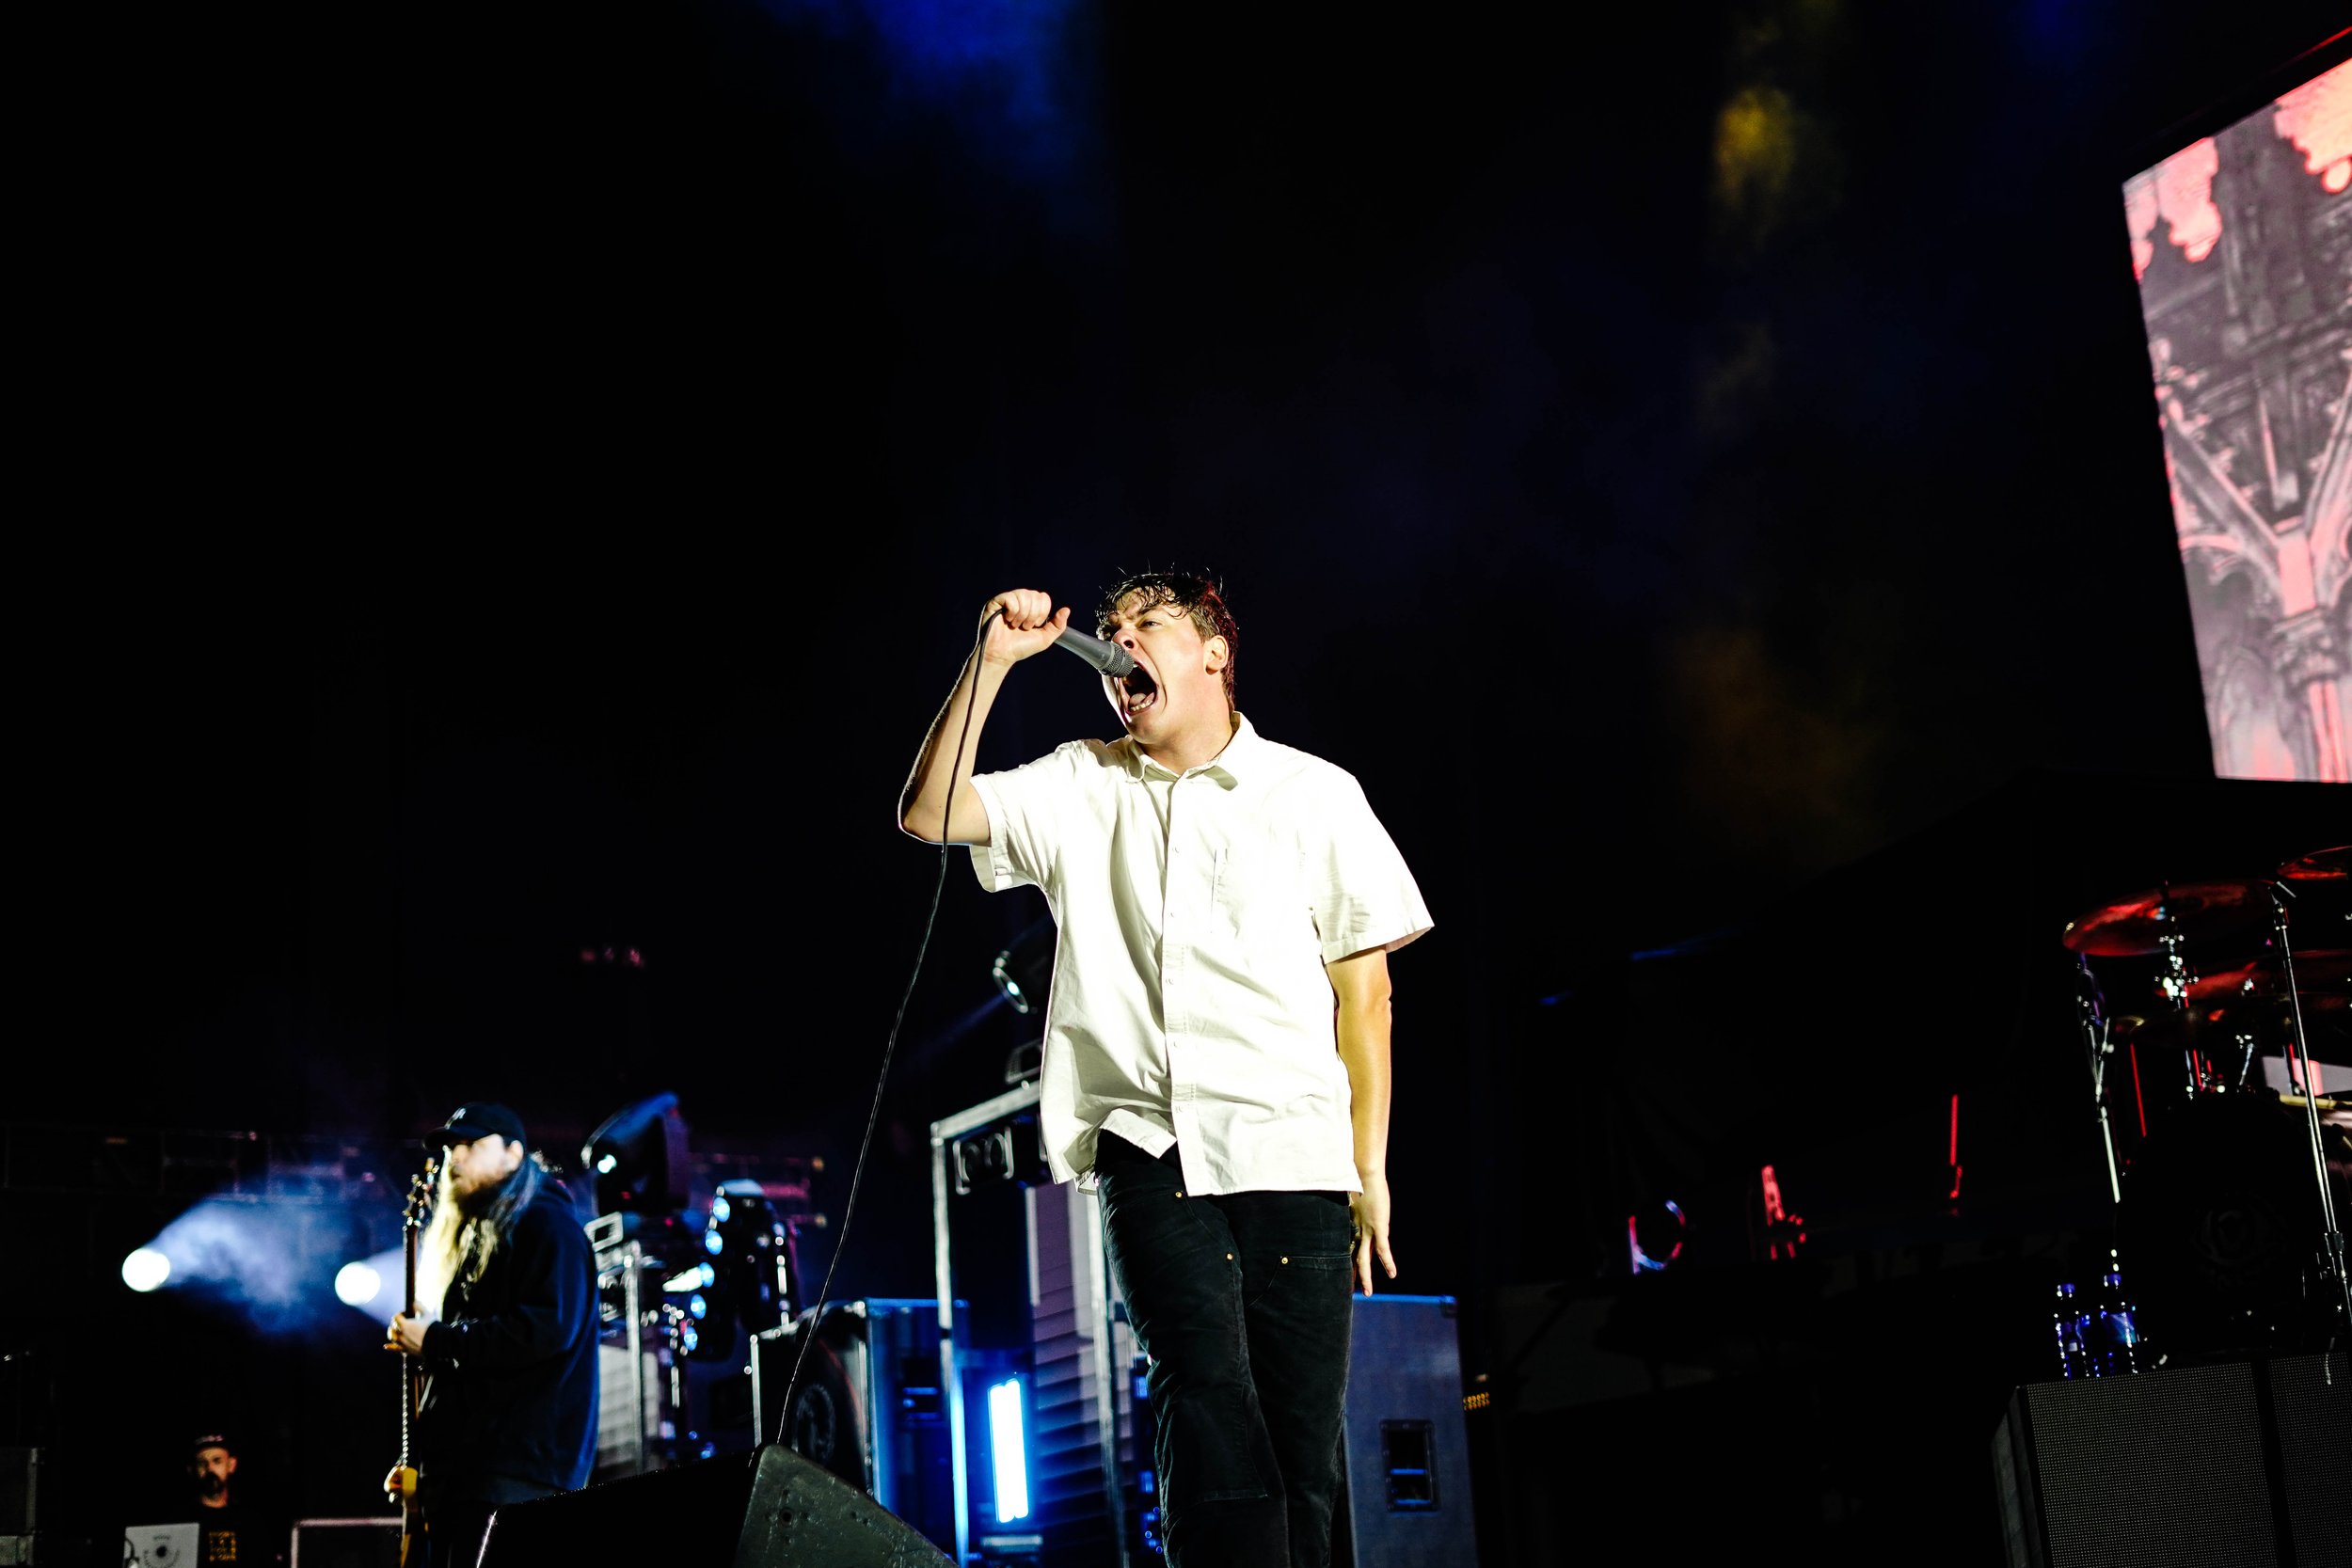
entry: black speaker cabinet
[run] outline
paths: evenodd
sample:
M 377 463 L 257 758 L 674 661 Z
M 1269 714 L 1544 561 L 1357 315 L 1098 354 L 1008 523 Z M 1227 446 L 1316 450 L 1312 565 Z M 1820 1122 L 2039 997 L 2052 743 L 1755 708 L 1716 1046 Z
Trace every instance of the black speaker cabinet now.
M 1993 1445 L 2010 1568 L 2083 1568 L 2125 1563 L 2158 1568 L 2352 1568 L 2352 1535 L 2343 1513 L 2352 1471 L 2352 1357 L 2340 1354 L 2276 1357 L 2162 1370 L 2135 1376 L 2024 1386 L 2017 1390 Z
M 1477 1568 L 1479 1560 L 1463 1406 L 1455 1302 L 1452 1297 L 1377 1294 L 1354 1298 L 1343 1445 L 1344 1497 L 1335 1523 L 1334 1562 L 1342 1568 Z
M 554 1564 L 662 1563 L 683 1568 L 946 1568 L 951 1560 L 906 1523 L 813 1462 L 789 1449 L 769 1443 L 751 1454 L 731 1455 L 498 1509 L 485 1544 L 479 1568 L 545 1568 Z
M 40 1486 L 43 1451 L 39 1448 L 0 1448 L 0 1535 L 14 1536 L 30 1534 L 40 1523 Z

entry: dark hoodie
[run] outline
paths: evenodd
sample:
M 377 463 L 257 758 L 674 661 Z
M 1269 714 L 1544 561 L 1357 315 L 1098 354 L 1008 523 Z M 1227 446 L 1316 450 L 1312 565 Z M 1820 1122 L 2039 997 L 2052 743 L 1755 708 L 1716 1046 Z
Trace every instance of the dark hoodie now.
M 543 1178 L 541 1188 L 517 1216 L 478 1280 L 450 1285 L 439 1319 L 425 1330 L 422 1360 L 431 1381 L 419 1420 L 418 1449 L 426 1495 L 502 1504 L 584 1486 L 593 1465 L 597 1416 L 596 1307 L 595 1254 L 562 1183 Z

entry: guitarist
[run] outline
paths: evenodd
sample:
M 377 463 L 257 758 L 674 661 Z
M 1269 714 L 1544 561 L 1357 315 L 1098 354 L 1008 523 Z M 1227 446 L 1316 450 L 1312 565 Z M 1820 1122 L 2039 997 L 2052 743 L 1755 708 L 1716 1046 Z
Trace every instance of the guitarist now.
M 521 1119 L 504 1105 L 477 1101 L 460 1107 L 424 1141 L 440 1154 L 437 1202 L 420 1246 L 420 1313 L 393 1317 L 386 1342 L 422 1369 L 427 1387 L 415 1428 L 429 1568 L 475 1564 L 491 1514 L 497 1507 L 585 1485 L 594 1459 L 597 1406 L 595 1259 L 565 1188 L 529 1153 Z M 398 1469 L 386 1484 L 397 1494 Z

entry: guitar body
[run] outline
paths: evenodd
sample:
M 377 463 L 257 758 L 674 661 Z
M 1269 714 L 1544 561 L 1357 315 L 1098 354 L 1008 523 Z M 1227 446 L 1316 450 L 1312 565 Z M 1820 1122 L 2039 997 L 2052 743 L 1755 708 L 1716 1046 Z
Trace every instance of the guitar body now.
M 398 1469 L 400 1505 L 402 1510 L 402 1528 L 399 1548 L 400 1568 L 416 1568 L 421 1560 L 422 1543 L 425 1531 L 419 1494 L 420 1470 L 413 1465 L 402 1465 Z

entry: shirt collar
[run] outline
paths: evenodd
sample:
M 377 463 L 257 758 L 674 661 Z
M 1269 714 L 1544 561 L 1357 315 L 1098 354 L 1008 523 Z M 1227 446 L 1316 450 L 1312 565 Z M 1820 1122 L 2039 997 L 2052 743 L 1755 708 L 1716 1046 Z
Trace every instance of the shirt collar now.
M 1265 743 L 1259 737 L 1249 721 L 1236 710 L 1234 730 L 1226 747 L 1213 759 L 1191 771 L 1216 782 L 1223 789 L 1232 790 L 1240 781 L 1240 775 L 1248 773 L 1261 759 Z M 1168 778 L 1183 777 L 1156 762 L 1130 743 L 1137 776 L 1154 775 Z

